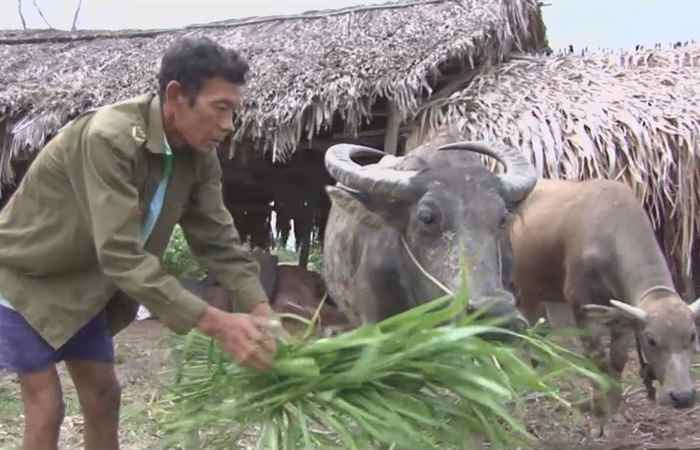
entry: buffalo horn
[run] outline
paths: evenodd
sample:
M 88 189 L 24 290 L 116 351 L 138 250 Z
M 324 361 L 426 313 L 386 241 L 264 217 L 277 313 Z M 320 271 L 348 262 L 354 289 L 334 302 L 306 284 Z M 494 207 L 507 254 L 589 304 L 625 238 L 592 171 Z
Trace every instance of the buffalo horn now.
M 501 187 L 501 194 L 506 201 L 513 204 L 517 204 L 525 198 L 535 186 L 537 179 L 537 175 L 535 169 L 528 159 L 519 151 L 515 148 L 503 146 L 495 147 L 481 142 L 467 141 L 462 141 L 441 146 L 437 150 L 464 150 L 489 156 L 495 158 L 505 166 L 505 173 L 499 176 Z
M 614 300 L 610 300 L 611 305 L 626 313 L 644 324 L 646 321 L 648 316 L 647 312 L 640 308 L 633 306 L 627 304 L 619 301 Z
M 696 317 L 700 318 L 700 298 L 698 298 L 691 304 L 689 306 L 693 313 Z
M 324 162 L 330 175 L 341 184 L 353 190 L 387 196 L 391 198 L 404 198 L 410 191 L 410 179 L 418 172 L 395 170 L 375 164 L 365 165 L 358 164 L 354 159 L 361 158 L 369 158 L 379 160 L 387 155 L 376 149 L 359 145 L 342 143 L 333 145 L 326 151 Z

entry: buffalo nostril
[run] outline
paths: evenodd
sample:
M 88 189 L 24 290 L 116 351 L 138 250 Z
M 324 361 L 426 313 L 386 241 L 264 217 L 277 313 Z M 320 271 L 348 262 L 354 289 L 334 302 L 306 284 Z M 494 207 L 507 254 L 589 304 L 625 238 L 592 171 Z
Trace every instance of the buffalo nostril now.
M 487 316 L 494 317 L 507 317 L 517 313 L 517 309 L 515 305 L 515 301 L 513 297 L 503 292 L 490 292 L 487 294 L 475 295 L 471 304 L 476 307 L 484 310 Z
M 696 392 L 693 388 L 693 390 L 677 392 L 672 392 L 669 394 L 674 408 L 687 408 L 693 405 L 695 400 Z
M 485 317 L 497 319 L 501 327 L 517 333 L 523 333 L 530 325 L 527 320 L 508 297 L 492 298 L 483 303 L 483 297 L 480 308 L 483 308 Z M 494 336 L 492 333 L 485 333 L 482 337 L 487 340 L 508 341 L 513 339 L 511 335 L 498 334 Z

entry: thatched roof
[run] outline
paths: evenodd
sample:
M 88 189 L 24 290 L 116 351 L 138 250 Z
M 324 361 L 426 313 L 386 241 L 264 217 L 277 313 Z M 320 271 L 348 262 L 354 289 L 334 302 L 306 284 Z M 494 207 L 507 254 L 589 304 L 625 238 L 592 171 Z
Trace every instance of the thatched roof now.
M 466 138 L 499 141 L 515 145 L 529 153 L 542 176 L 573 179 L 601 178 L 622 179 L 632 186 L 646 206 L 655 224 L 672 221 L 676 228 L 674 253 L 682 258 L 684 271 L 690 270 L 691 245 L 698 240 L 700 228 L 700 45 L 692 43 L 686 45 L 627 52 L 603 52 L 582 56 L 567 55 L 516 58 L 497 67 L 487 69 L 475 78 L 468 87 L 426 108 L 419 117 L 427 130 L 449 124 L 457 127 Z
M 242 112 L 234 144 L 252 140 L 273 151 L 275 160 L 289 157 L 302 137 L 307 139 L 332 125 L 334 114 L 340 114 L 349 132 L 354 132 L 370 117 L 373 103 L 380 97 L 394 100 L 402 114 L 408 115 L 415 111 L 431 90 L 431 84 L 447 63 L 461 62 L 467 66 L 490 60 L 498 60 L 512 50 L 532 50 L 544 46 L 544 32 L 537 0 L 405 0 L 381 5 L 316 12 L 293 16 L 266 17 L 222 22 L 173 30 L 121 32 L 84 32 L 0 33 L 0 152 L 6 169 L 10 154 L 39 148 L 46 138 L 81 111 L 155 89 L 160 56 L 170 42 L 184 34 L 204 34 L 241 51 L 251 64 L 252 72 L 247 101 Z M 7 170 L 0 180 L 8 181 Z

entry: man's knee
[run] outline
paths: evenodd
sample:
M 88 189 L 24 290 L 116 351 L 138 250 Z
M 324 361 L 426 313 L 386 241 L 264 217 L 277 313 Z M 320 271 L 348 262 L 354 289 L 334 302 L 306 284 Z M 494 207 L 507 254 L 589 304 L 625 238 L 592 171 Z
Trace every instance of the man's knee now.
M 35 432 L 40 432 L 40 430 L 51 432 L 59 429 L 65 417 L 65 407 L 60 386 L 52 383 L 42 384 L 28 377 L 20 377 L 20 382 L 22 389 L 22 397 L 24 405 L 26 424 Z
M 121 386 L 116 380 L 109 383 L 103 383 L 93 386 L 88 386 L 84 391 L 81 399 L 81 403 L 87 414 L 97 417 L 101 417 L 117 415 L 119 411 L 121 402 Z
M 86 416 L 95 417 L 109 416 L 118 413 L 121 400 L 121 388 L 115 373 L 113 365 L 109 364 L 78 360 L 71 360 L 66 363 L 77 389 L 81 406 Z
M 62 399 L 51 399 L 47 401 L 25 401 L 25 415 L 27 423 L 36 431 L 42 430 L 48 432 L 53 432 L 59 430 L 65 417 L 65 405 Z

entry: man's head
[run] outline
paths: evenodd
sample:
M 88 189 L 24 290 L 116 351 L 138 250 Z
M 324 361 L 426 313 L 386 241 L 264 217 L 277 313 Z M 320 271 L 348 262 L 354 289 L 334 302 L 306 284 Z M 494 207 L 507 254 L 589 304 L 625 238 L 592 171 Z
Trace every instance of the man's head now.
M 171 145 L 191 147 L 194 151 L 205 152 L 214 150 L 232 130 L 234 112 L 241 102 L 242 88 L 245 83 L 245 76 L 249 68 L 244 59 L 234 50 L 225 48 L 205 37 L 183 38 L 176 41 L 167 49 L 162 59 L 159 75 L 159 85 L 166 132 Z

